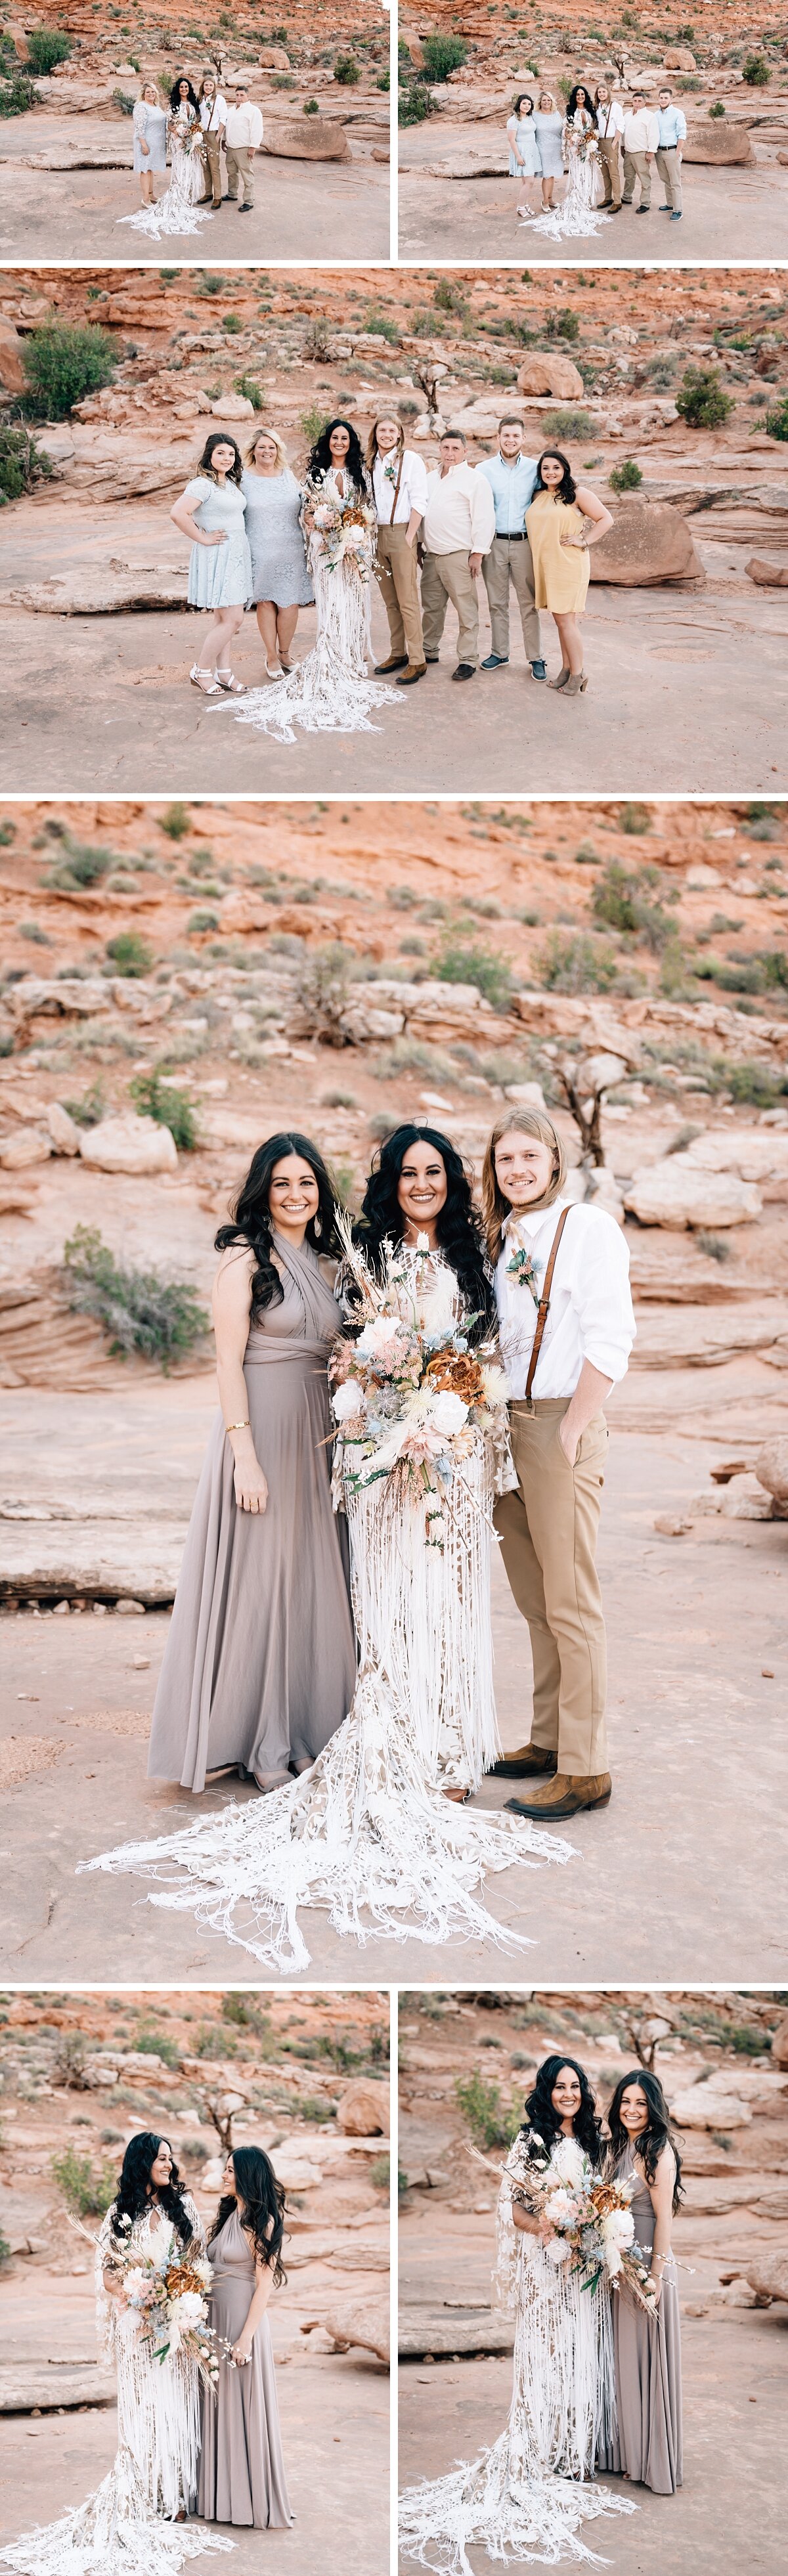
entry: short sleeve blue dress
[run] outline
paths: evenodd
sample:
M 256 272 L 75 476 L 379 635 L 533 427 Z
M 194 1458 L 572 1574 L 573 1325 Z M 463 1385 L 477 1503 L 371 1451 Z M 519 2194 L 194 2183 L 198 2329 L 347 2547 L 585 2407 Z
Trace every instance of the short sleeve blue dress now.
M 248 605 L 252 592 L 251 558 L 245 527 L 246 498 L 235 482 L 228 479 L 221 488 L 207 475 L 195 477 L 186 487 L 184 497 L 195 520 L 206 533 L 219 528 L 226 530 L 224 542 L 214 548 L 193 545 L 189 564 L 188 605 L 202 609 L 217 609 L 233 605 Z
M 151 101 L 141 100 L 136 103 L 133 113 L 133 132 L 134 136 L 133 167 L 136 172 L 164 172 L 166 167 L 167 111 Z M 141 147 L 143 140 L 148 144 L 148 152 L 144 154 Z
M 507 127 L 507 135 L 509 143 L 509 176 L 537 176 L 541 174 L 542 165 L 538 141 L 532 115 L 522 119 L 510 118 Z

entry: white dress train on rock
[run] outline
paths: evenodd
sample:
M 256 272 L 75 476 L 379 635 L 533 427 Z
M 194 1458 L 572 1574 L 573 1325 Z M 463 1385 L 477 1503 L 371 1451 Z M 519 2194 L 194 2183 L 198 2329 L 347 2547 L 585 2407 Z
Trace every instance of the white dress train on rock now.
M 193 113 L 187 121 L 179 110 L 176 120 L 170 124 L 171 156 L 171 174 L 169 188 L 153 205 L 142 207 L 133 215 L 117 219 L 150 239 L 195 236 L 205 223 L 212 221 L 212 211 L 199 205 L 204 191 L 206 164 L 198 142 L 193 142 L 194 124 Z
M 596 205 L 596 179 L 598 156 L 596 149 L 588 147 L 586 131 L 573 126 L 565 128 L 565 146 L 567 154 L 567 191 L 561 204 L 543 212 L 531 220 L 529 229 L 549 239 L 590 238 L 612 219 Z
M 369 545 L 369 572 L 366 576 L 344 558 L 333 566 L 318 527 L 314 525 L 308 539 L 307 560 L 314 587 L 317 616 L 316 642 L 310 652 L 283 677 L 233 703 L 231 711 L 237 720 L 286 743 L 294 743 L 296 722 L 306 731 L 368 732 L 379 728 L 371 720 L 381 706 L 399 704 L 394 689 L 367 677 L 367 656 L 371 654 L 370 596 L 373 543 Z M 325 475 L 321 488 L 328 503 L 352 499 L 352 492 L 339 494 L 332 473 Z

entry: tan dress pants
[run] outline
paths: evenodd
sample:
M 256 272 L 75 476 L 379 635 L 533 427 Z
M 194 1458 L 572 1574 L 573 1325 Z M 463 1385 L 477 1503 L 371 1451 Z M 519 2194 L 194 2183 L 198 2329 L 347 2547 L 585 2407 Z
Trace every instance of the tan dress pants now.
M 600 137 L 598 149 L 603 187 L 602 205 L 620 205 L 622 196 L 622 178 L 620 140 L 619 134 Z
M 632 203 L 636 175 L 640 180 L 640 205 L 645 208 L 650 207 L 652 172 L 652 164 L 645 152 L 630 153 L 625 150 L 623 157 L 624 183 L 623 204 L 628 205 Z
M 238 196 L 238 202 L 252 205 L 254 201 L 253 168 L 254 157 L 249 147 L 232 147 L 225 145 L 228 185 L 228 190 L 231 197 Z
M 206 169 L 206 187 L 202 202 L 212 201 L 214 208 L 218 208 L 222 200 L 221 161 L 221 145 L 219 130 L 209 132 L 203 131 L 202 147 Z
M 490 612 L 493 652 L 506 658 L 509 653 L 509 584 L 511 579 L 519 605 L 525 650 L 529 663 L 542 658 L 539 618 L 534 602 L 534 570 L 530 543 L 527 536 L 511 543 L 507 537 L 495 535 L 489 553 L 483 557 L 482 569 Z
M 406 650 L 409 664 L 421 664 L 424 660 L 424 652 L 416 546 L 407 542 L 407 532 L 404 524 L 384 526 L 379 524 L 377 534 L 377 577 L 387 614 L 392 655 L 400 657 Z
M 676 148 L 659 146 L 656 155 L 656 167 L 663 181 L 667 201 L 675 212 L 683 211 L 681 172 L 681 162 Z
M 537 1399 L 532 1410 L 515 1401 L 509 1406 L 511 1442 L 519 1489 L 500 1498 L 493 1509 L 506 1572 L 516 1603 L 529 1625 L 534 1671 L 532 1742 L 558 1754 L 558 1773 L 578 1779 L 603 1773 L 608 1767 L 606 1728 L 606 1634 L 595 1558 L 608 1437 L 604 1415 L 596 1415 L 583 1433 L 574 1467 L 570 1467 L 559 1438 L 559 1426 L 571 1398 Z
M 457 649 L 458 662 L 478 666 L 478 601 L 476 584 L 470 572 L 468 552 L 455 551 L 441 555 L 425 552 L 422 574 L 422 609 L 425 658 L 437 660 L 449 600 L 457 612 L 459 631 Z

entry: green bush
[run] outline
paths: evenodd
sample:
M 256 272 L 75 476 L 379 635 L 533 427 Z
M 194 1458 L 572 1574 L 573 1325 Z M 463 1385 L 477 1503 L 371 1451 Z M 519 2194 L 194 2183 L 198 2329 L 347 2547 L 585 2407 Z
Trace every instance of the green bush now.
M 300 416 L 300 427 L 311 448 L 316 442 L 332 416 L 331 412 L 313 402 Z
M 467 47 L 461 38 L 433 34 L 427 36 L 423 41 L 424 67 L 419 76 L 424 80 L 444 83 L 450 72 L 463 66 L 467 58 Z
M 117 86 L 112 93 L 112 100 L 124 115 L 132 117 L 136 102 L 135 97 Z
M 788 393 L 779 398 L 777 405 L 766 412 L 764 419 L 764 425 L 769 435 L 780 441 L 788 441 Z
M 475 2143 L 483 2149 L 499 2146 L 509 2146 L 520 2124 L 518 2113 L 507 2112 L 502 2104 L 499 2087 L 494 2083 L 486 2082 L 475 2070 L 471 2077 L 455 2079 L 455 2093 L 458 2104 L 466 2119 Z
M 333 77 L 340 85 L 351 86 L 356 86 L 362 77 L 361 68 L 351 55 L 341 55 L 336 58 L 333 68 Z
M 53 324 L 34 332 L 25 344 L 23 356 L 29 390 L 22 398 L 24 411 L 32 418 L 53 421 L 65 419 L 76 404 L 111 381 L 118 362 L 118 352 L 109 334 L 100 326 L 68 326 Z
M 84 1095 L 77 1099 L 71 1098 L 63 1100 L 63 1106 L 76 1124 L 87 1129 L 99 1123 L 106 1113 L 106 1099 L 101 1081 L 96 1081 Z
M 374 2159 L 368 2170 L 370 2180 L 374 2187 L 388 2193 L 390 2186 L 390 2157 L 385 2155 Z
M 590 907 L 595 921 L 626 936 L 637 937 L 658 954 L 673 934 L 675 926 L 670 914 L 655 896 L 654 888 L 659 882 L 653 869 L 630 874 L 618 861 L 611 861 L 594 885 Z
M 398 97 L 398 125 L 405 127 L 424 121 L 433 113 L 433 103 L 429 92 L 414 79 L 409 86 L 400 83 Z
M 643 482 L 642 471 L 634 459 L 627 458 L 618 466 L 613 467 L 608 477 L 609 487 L 616 493 L 638 488 Z
M 11 2258 L 11 2249 L 8 2241 L 0 2231 L 0 2267 L 4 2266 Z
M 29 33 L 27 39 L 29 63 L 32 71 L 43 76 L 50 74 L 56 65 L 70 57 L 72 48 L 69 36 L 55 32 L 50 33 L 42 30 Z
M 592 433 L 594 425 L 590 414 L 582 407 L 560 407 L 544 417 L 544 429 L 548 437 L 559 438 L 585 438 Z
M 547 989 L 572 994 L 609 991 L 615 985 L 617 970 L 615 955 L 606 943 L 582 933 L 567 934 L 556 929 L 550 932 L 546 943 L 536 960 L 541 983 Z
M 49 478 L 53 471 L 52 463 L 45 451 L 39 450 L 29 431 L 23 426 L 4 423 L 0 425 L 0 505 L 17 498 L 30 491 L 39 480 Z
M 563 308 L 559 311 L 548 315 L 545 326 L 545 336 L 549 339 L 559 338 L 574 343 L 578 341 L 580 334 L 579 318 L 571 308 Z
M 679 414 L 690 426 L 715 427 L 724 423 L 734 407 L 732 399 L 723 388 L 718 370 L 713 367 L 690 365 L 685 371 L 676 394 L 676 406 Z
M 130 1095 L 139 1114 L 146 1115 L 169 1129 L 179 1150 L 194 1151 L 198 1141 L 194 1106 L 186 1093 L 162 1080 L 160 1070 L 154 1069 L 135 1077 L 130 1086 Z
M 252 403 L 255 412 L 260 412 L 266 408 L 267 402 L 267 395 L 256 379 L 246 373 L 242 373 L 233 380 L 234 390 Z
M 304 103 L 302 111 L 304 115 L 309 116 L 319 114 L 319 102 L 316 98 L 311 98 Z
M 0 81 L 0 117 L 8 118 L 25 113 L 40 103 L 40 95 L 28 74 L 21 69 L 14 69 L 8 81 Z
M 148 942 L 136 931 L 120 931 L 107 943 L 106 954 L 119 977 L 130 978 L 142 977 L 148 973 L 154 962 L 154 953 Z
M 651 829 L 651 814 L 645 805 L 637 803 L 627 803 L 620 809 L 618 817 L 619 828 L 628 836 L 642 836 Z
M 176 843 L 187 835 L 193 828 L 188 808 L 181 802 L 176 802 L 168 808 L 166 813 L 159 818 L 159 827 Z
M 187 924 L 187 931 L 189 935 L 201 934 L 217 930 L 220 926 L 219 917 L 215 913 L 205 910 L 200 910 L 191 915 Z
M 494 1009 L 504 1011 L 508 1008 L 512 989 L 512 974 L 505 957 L 491 949 L 456 938 L 445 945 L 436 964 L 436 972 L 439 979 L 450 983 L 475 985 Z
M 77 2216 L 104 2215 L 117 2197 L 117 2176 L 107 2165 L 103 2166 L 99 2173 L 95 2173 L 90 2156 L 79 2156 L 73 2146 L 69 2146 L 61 2155 L 53 2158 L 51 2164 L 52 2175 L 69 2207 Z
M 177 2070 L 181 2063 L 180 2052 L 175 2042 L 169 2035 L 147 2028 L 136 2036 L 134 2044 L 137 2052 L 158 2056 L 172 2070 Z
M 241 332 L 244 326 L 241 318 L 236 312 L 231 312 L 222 317 L 222 326 L 228 334 L 235 335 Z
M 118 1264 L 97 1229 L 78 1226 L 64 1247 L 64 1266 L 70 1310 L 94 1316 L 107 1334 L 112 1355 L 124 1356 L 133 1351 L 159 1363 L 166 1374 L 170 1360 L 179 1353 L 188 1353 L 207 1329 L 208 1320 L 189 1283 L 164 1279 L 159 1273 L 129 1270 Z
M 718 101 L 711 106 L 709 113 L 710 118 L 715 119 L 725 118 L 726 112 L 724 102 Z
M 742 68 L 742 76 L 745 83 L 750 86 L 765 86 L 769 83 L 771 76 L 770 68 L 762 54 L 751 54 L 746 59 Z

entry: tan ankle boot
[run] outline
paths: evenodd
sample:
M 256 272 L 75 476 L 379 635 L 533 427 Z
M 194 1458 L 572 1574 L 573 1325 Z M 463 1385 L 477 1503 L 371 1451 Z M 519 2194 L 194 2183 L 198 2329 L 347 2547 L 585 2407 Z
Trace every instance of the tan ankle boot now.
M 558 1757 L 555 1751 L 545 1749 L 529 1741 L 526 1745 L 505 1755 L 494 1764 L 487 1776 L 502 1778 L 530 1778 L 538 1776 L 553 1776 L 558 1770 Z
M 527 1800 L 510 1799 L 505 1803 L 508 1811 L 538 1820 L 557 1820 L 569 1817 L 582 1810 L 605 1806 L 612 1795 L 611 1775 L 607 1773 L 579 1778 L 558 1773 L 540 1789 L 533 1792 Z

